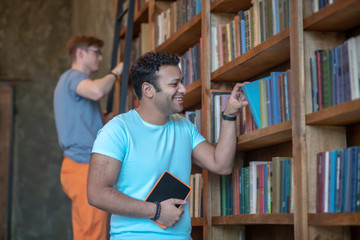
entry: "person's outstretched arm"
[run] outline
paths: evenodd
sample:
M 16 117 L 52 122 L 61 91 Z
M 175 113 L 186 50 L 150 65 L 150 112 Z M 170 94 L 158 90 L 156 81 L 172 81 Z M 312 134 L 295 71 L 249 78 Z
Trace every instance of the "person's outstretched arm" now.
M 111 71 L 113 74 L 110 73 L 105 75 L 103 78 L 96 79 L 94 80 L 86 79 L 80 82 L 77 87 L 76 89 L 76 93 L 83 97 L 96 101 L 107 95 L 111 90 L 117 78 L 115 75 L 119 76 L 122 74 L 123 68 L 123 63 L 121 62 Z
M 214 146 L 208 142 L 204 141 L 194 148 L 192 156 L 195 164 L 199 165 L 199 166 L 215 173 L 224 175 L 229 174 L 232 172 L 235 157 L 237 140 L 236 135 L 236 121 L 225 120 L 222 118 L 221 123 L 220 135 L 218 143 Z M 236 117 L 241 109 L 248 104 L 242 91 L 241 88 L 245 83 L 238 83 L 234 87 L 230 96 L 226 107 L 223 114 L 229 117 Z

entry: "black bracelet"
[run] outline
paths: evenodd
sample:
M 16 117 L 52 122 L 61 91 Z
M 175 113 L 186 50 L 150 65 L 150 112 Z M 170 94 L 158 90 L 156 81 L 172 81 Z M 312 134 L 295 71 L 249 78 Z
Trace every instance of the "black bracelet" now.
M 154 203 L 156 204 L 156 212 L 154 217 L 152 218 L 150 218 L 150 220 L 155 221 L 159 219 L 161 211 L 161 206 L 159 202 L 155 201 Z
M 119 75 L 115 74 L 115 73 L 111 71 L 107 74 L 110 74 L 116 77 L 114 78 L 117 80 L 119 77 Z
M 235 121 L 236 120 L 236 116 L 233 116 L 233 117 L 225 115 L 223 111 L 221 115 L 222 117 L 222 119 L 230 121 Z

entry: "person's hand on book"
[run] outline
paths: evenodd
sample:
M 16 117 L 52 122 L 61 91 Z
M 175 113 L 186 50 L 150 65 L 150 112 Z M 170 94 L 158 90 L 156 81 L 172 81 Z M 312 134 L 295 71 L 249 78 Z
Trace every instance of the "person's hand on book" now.
M 224 111 L 224 115 L 231 117 L 233 117 L 239 114 L 240 109 L 245 106 L 249 104 L 248 103 L 242 90 L 241 87 L 247 83 L 248 82 L 243 82 L 245 83 L 237 83 L 233 89 L 229 98 L 228 103 Z
M 186 201 L 184 200 L 171 198 L 171 199 L 166 200 L 161 202 L 161 211 L 159 219 L 156 221 L 163 225 L 170 227 L 177 223 L 184 212 L 185 211 L 181 208 L 176 207 L 176 205 L 182 205 L 186 204 Z

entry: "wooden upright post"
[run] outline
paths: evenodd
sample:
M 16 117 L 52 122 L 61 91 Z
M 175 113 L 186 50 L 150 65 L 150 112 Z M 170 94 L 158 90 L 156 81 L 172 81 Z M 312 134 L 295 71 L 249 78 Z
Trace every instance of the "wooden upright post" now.
M 10 213 L 9 209 L 10 203 L 10 189 L 11 149 L 12 122 L 13 97 L 13 90 L 11 85 L 4 83 L 0 83 L 0 131 L 1 135 L 0 140 L 0 239 L 9 239 L 9 219 Z

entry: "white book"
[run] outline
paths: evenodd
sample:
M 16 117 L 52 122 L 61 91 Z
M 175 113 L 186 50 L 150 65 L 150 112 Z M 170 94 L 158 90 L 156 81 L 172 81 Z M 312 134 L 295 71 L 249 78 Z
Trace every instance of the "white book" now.
M 357 58 L 356 43 L 356 39 L 353 37 L 347 40 L 348 44 L 348 48 L 349 52 L 348 56 L 349 60 L 349 71 L 350 77 L 351 95 L 351 100 L 358 99 L 359 97 L 359 84 L 358 73 Z
M 330 156 L 330 152 L 326 152 L 325 155 L 325 172 L 324 191 L 324 213 L 329 212 L 329 178 L 329 168 Z
M 218 43 L 218 28 L 214 26 L 212 26 L 211 29 L 211 54 L 211 72 L 212 72 L 219 68 L 219 60 Z
M 249 164 L 249 177 L 250 179 L 249 184 L 250 210 L 250 214 L 256 214 L 257 193 L 257 176 L 256 165 L 269 163 L 265 161 L 251 161 Z

